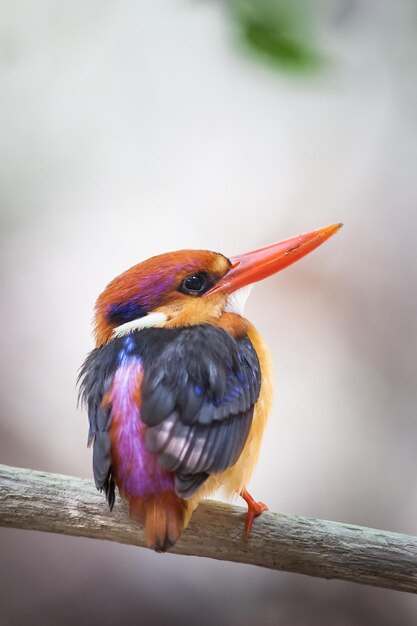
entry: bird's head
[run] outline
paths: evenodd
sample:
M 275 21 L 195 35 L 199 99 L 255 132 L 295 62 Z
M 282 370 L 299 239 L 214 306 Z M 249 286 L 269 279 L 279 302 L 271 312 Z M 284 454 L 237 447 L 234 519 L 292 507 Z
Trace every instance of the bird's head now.
M 312 251 L 337 231 L 341 223 L 302 234 L 245 254 L 228 258 L 219 253 L 203 250 L 182 250 L 156 256 L 134 266 L 111 281 L 96 302 L 95 329 L 96 346 L 101 346 L 116 337 L 138 329 L 153 326 L 185 326 L 212 322 L 222 316 L 225 311 L 230 311 L 243 315 L 243 307 L 252 284 L 283 269 Z

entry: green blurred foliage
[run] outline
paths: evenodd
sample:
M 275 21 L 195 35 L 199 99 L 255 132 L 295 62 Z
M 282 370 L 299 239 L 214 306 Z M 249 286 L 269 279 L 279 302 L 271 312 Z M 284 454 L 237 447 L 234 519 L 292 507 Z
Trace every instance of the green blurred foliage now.
M 312 16 L 310 12 L 311 3 L 304 0 L 229 0 L 229 4 L 234 20 L 237 25 L 240 39 L 245 45 L 247 50 L 271 66 L 281 70 L 306 74 L 316 70 L 322 65 L 323 60 L 314 43 L 314 30 Z

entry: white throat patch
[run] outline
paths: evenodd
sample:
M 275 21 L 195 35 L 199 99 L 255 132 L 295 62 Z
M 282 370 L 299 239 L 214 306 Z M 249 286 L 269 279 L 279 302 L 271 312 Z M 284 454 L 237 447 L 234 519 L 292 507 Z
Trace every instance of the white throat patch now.
M 168 320 L 168 317 L 163 313 L 159 312 L 155 312 L 149 314 L 145 316 L 125 323 L 113 329 L 113 337 L 119 337 L 127 334 L 136 330 L 152 327 L 158 324 L 160 324 Z
M 226 306 L 224 310 L 226 312 L 236 313 L 242 316 L 244 315 L 244 308 L 248 297 L 252 289 L 252 285 L 248 285 L 238 290 L 227 296 L 227 302 Z

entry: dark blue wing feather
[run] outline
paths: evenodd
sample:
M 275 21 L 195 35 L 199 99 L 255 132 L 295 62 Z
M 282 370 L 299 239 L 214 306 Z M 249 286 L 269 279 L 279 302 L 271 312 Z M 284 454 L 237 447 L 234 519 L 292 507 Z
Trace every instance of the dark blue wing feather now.
M 111 443 L 109 430 L 111 421 L 111 406 L 102 402 L 106 392 L 110 389 L 117 366 L 118 347 L 110 345 L 93 350 L 87 357 L 80 371 L 78 381 L 80 385 L 80 400 L 87 405 L 89 422 L 88 445 L 93 445 L 93 472 L 96 486 L 100 491 L 104 490 L 111 510 L 115 500 L 115 486 L 111 469 Z
M 145 439 L 148 449 L 156 454 L 159 462 L 165 469 L 176 472 L 176 489 L 179 496 L 186 498 L 191 497 L 209 474 L 222 472 L 236 463 L 246 442 L 252 422 L 254 407 L 260 388 L 260 365 L 255 351 L 247 335 L 237 341 L 224 331 L 210 325 L 201 325 L 171 332 L 167 329 L 151 329 L 155 332 L 172 334 L 166 336 L 167 341 L 158 354 L 153 353 L 151 358 L 144 357 L 144 377 L 142 385 L 141 419 L 148 427 Z

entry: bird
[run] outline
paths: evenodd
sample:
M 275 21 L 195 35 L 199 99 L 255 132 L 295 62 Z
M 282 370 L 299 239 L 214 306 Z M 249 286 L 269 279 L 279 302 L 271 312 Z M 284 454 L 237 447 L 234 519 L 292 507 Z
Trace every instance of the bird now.
M 342 224 L 333 224 L 231 258 L 208 250 L 183 250 L 157 255 L 135 265 L 112 280 L 96 300 L 94 322 L 95 347 L 86 358 L 79 372 L 80 397 L 87 407 L 89 423 L 88 445 L 93 447 L 92 462 L 96 488 L 104 492 L 111 511 L 115 502 L 116 488 L 128 503 L 130 517 L 144 526 L 146 545 L 158 552 L 165 552 L 177 542 L 200 502 L 221 488 L 226 496 L 241 495 L 248 507 L 243 539 L 248 541 L 254 521 L 268 506 L 253 499 L 247 487 L 258 459 L 263 435 L 272 404 L 272 379 L 270 354 L 260 334 L 244 314 L 244 305 L 253 284 L 278 272 L 311 252 L 339 230 Z

